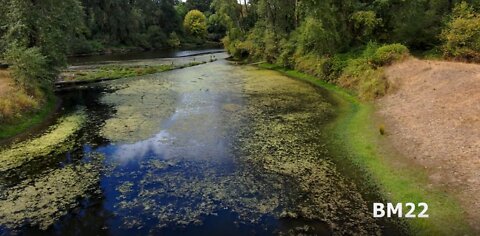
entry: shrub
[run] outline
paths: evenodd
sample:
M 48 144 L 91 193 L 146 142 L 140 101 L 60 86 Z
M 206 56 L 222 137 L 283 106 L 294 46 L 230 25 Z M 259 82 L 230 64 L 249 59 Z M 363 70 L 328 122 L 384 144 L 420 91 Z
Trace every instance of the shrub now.
M 475 12 L 472 7 L 465 2 L 463 2 L 455 6 L 450 20 L 441 34 L 441 38 L 444 43 L 443 48 L 445 56 L 461 60 L 480 62 L 480 14 Z
M 15 87 L 11 85 L 4 89 L 0 95 L 0 124 L 6 124 L 14 122 L 18 119 L 22 117 L 22 115 L 28 112 L 31 112 L 39 108 L 44 99 L 43 93 L 40 89 L 36 88 L 28 93 L 22 88 Z M 8 84 L 10 77 L 8 71 L 0 70 L 0 81 L 5 84 Z
M 181 44 L 181 42 L 177 34 L 175 33 L 177 32 L 172 32 L 173 33 L 170 33 L 168 41 L 167 39 L 167 43 L 170 47 L 174 48 L 178 48 Z
M 185 17 L 183 25 L 185 30 L 188 34 L 197 38 L 201 38 L 202 39 L 206 37 L 207 33 L 207 19 L 205 15 L 201 12 L 197 10 L 190 10 Z
M 295 50 L 295 44 L 296 44 L 294 40 L 292 40 L 293 36 L 290 40 L 284 39 L 283 38 L 280 42 L 280 54 L 277 60 L 277 63 L 285 67 L 289 68 L 293 68 L 295 64 L 294 56 Z
M 329 58 L 319 56 L 315 54 L 309 54 L 304 56 L 300 56 L 297 54 L 293 57 L 295 57 L 295 69 L 311 75 L 317 77 L 321 79 L 325 79 L 327 75 L 325 73 L 325 64 L 327 63 L 328 59 Z
M 310 17 L 308 17 L 302 24 L 297 31 L 298 43 L 299 47 L 298 48 L 300 54 L 315 53 L 320 55 L 327 54 L 335 52 L 339 38 L 335 31 L 327 30 L 325 29 L 323 24 L 320 20 Z
M 33 90 L 39 85 L 40 85 L 52 82 L 53 77 L 51 73 L 48 72 L 49 68 L 47 62 L 46 57 L 42 55 L 39 48 L 35 47 L 30 48 L 20 47 L 13 45 L 8 48 L 5 54 L 5 58 L 10 65 L 11 73 L 15 82 L 20 85 L 24 88 L 28 90 Z
M 280 47 L 278 46 L 279 42 L 280 41 L 278 36 L 273 30 L 269 29 L 268 28 L 265 32 L 264 37 L 264 42 L 265 48 L 263 56 L 263 59 L 270 63 L 272 63 L 276 61 L 280 54 Z
M 356 59 L 352 59 L 348 60 L 348 63 L 338 81 L 339 85 L 346 88 L 356 91 L 359 97 L 364 100 L 372 100 L 378 97 L 385 95 L 388 85 L 386 78 L 385 78 L 383 69 L 373 67 L 368 59 L 364 58 L 360 58 Z
M 401 44 L 392 44 L 388 45 L 382 46 L 377 49 L 373 55 L 372 60 L 373 63 L 378 66 L 382 66 L 389 65 L 396 61 L 406 58 L 409 54 L 409 52 L 408 48 Z
M 385 135 L 386 131 L 385 133 L 385 127 L 383 124 L 379 126 L 379 132 L 381 135 Z

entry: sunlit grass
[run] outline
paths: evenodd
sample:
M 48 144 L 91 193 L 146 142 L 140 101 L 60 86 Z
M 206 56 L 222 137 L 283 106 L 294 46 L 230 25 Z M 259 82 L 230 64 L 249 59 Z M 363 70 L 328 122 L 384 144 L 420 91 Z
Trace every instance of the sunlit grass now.
M 44 95 L 45 93 L 40 89 L 36 89 L 28 94 L 25 90 L 14 83 L 7 70 L 0 70 L 0 139 L 10 137 L 22 132 L 34 125 L 38 124 L 53 110 L 55 102 L 53 95 Z

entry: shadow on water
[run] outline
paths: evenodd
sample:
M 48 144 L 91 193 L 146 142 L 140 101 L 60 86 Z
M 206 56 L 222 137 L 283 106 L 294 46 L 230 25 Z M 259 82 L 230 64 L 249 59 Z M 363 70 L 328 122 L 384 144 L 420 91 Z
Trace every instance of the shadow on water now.
M 329 235 L 335 232 L 369 234 L 379 232 L 378 224 L 366 214 L 367 208 L 361 196 L 350 183 L 335 172 L 335 166 L 326 160 L 321 137 L 323 125 L 331 119 L 329 104 L 324 101 L 325 91 L 318 91 L 305 84 L 274 74 L 247 67 L 235 67 L 222 60 L 217 62 L 192 68 L 135 78 L 89 85 L 80 90 L 62 91 L 59 95 L 63 101 L 65 116 L 83 109 L 88 116 L 82 129 L 72 136 L 75 144 L 65 153 L 52 157 L 35 160 L 3 173 L 0 186 L 6 190 L 15 189 L 10 193 L 0 195 L 0 200 L 8 204 L 12 196 L 28 196 L 32 184 L 39 194 L 54 195 L 51 212 L 37 214 L 28 209 L 21 209 L 34 218 L 3 222 L 0 214 L 0 234 L 41 235 L 147 235 L 264 235 L 287 234 Z M 40 198 L 28 203 L 40 210 L 44 207 Z M 41 220 L 40 216 L 51 217 L 52 221 Z M 71 186 L 77 190 L 63 189 L 62 186 Z M 74 192 L 66 196 L 62 192 Z M 76 172 L 82 175 L 72 177 Z
M 211 49 L 199 49 L 185 50 L 169 49 L 157 50 L 142 52 L 134 52 L 119 54 L 107 54 L 101 55 L 81 56 L 67 58 L 70 65 L 84 65 L 88 64 L 101 63 L 107 61 L 116 61 L 133 60 L 146 59 L 169 58 L 173 58 L 194 56 L 213 53 L 224 52 L 224 49 L 218 48 L 213 48 Z

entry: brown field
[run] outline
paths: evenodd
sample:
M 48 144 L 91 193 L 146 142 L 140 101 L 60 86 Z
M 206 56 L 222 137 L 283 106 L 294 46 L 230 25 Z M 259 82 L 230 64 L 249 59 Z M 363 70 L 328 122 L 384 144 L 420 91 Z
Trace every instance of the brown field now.
M 480 65 L 450 62 L 429 61 L 410 59 L 404 62 L 389 67 L 386 71 L 391 87 L 389 94 L 377 102 L 378 109 L 377 113 L 384 121 L 388 138 L 396 149 L 406 157 L 425 168 L 428 174 L 431 184 L 439 186 L 457 197 L 463 205 L 472 226 L 480 232 L 480 203 Z

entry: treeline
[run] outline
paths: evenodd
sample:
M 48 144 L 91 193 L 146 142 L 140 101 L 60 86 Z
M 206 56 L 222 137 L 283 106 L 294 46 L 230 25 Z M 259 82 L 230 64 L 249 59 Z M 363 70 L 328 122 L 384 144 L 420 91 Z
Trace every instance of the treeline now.
M 369 98 L 382 95 L 388 88 L 380 67 L 406 56 L 412 50 L 418 52 L 469 61 L 480 61 L 480 27 L 479 0 L 462 1 L 456 0 L 287 0 L 252 0 L 239 3 L 235 0 L 214 0 L 212 4 L 217 13 L 228 26 L 228 32 L 223 41 L 226 47 L 232 55 L 240 59 L 261 60 L 300 70 L 321 78 L 352 88 L 364 97 Z
M 83 7 L 83 22 L 80 31 L 71 47 L 71 53 L 76 54 L 99 52 L 112 47 L 137 47 L 146 49 L 179 47 L 183 44 L 188 45 L 200 45 L 208 41 L 220 41 L 227 29 L 216 18 L 210 7 L 212 0 L 189 0 L 185 2 L 177 0 L 80 0 Z M 185 26 L 184 19 L 191 10 L 198 10 L 207 20 L 200 22 L 189 22 L 195 24 Z M 196 27 L 203 33 L 193 35 L 189 33 L 187 27 Z
M 182 45 L 200 45 L 209 41 L 218 41 L 225 36 L 226 27 L 210 7 L 212 0 L 189 0 L 185 2 L 173 0 L 27 0 L 0 0 L 0 63 L 8 63 L 12 74 L 16 82 L 31 93 L 41 87 L 49 89 L 60 68 L 66 65 L 66 59 L 67 55 L 102 53 L 111 48 L 132 48 L 148 49 L 174 47 L 178 47 Z

